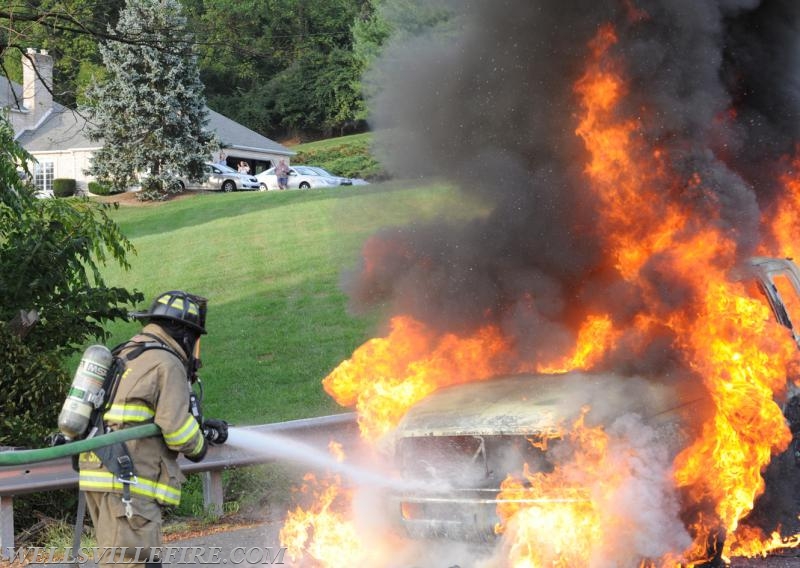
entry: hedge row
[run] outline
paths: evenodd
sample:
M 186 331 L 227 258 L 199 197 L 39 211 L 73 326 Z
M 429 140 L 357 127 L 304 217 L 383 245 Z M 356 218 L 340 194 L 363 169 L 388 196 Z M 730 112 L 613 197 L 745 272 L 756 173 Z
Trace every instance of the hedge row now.
M 292 158 L 292 162 L 296 164 L 312 165 L 321 167 L 336 175 L 347 177 L 363 178 L 374 181 L 384 179 L 388 176 L 380 164 L 374 157 L 370 150 L 370 143 L 367 138 L 356 142 L 350 142 L 337 145 L 327 145 L 321 148 L 310 148 L 298 150 L 297 155 Z
M 104 196 L 109 195 L 116 193 L 110 187 L 95 181 L 88 182 L 88 190 L 91 194 L 96 195 Z

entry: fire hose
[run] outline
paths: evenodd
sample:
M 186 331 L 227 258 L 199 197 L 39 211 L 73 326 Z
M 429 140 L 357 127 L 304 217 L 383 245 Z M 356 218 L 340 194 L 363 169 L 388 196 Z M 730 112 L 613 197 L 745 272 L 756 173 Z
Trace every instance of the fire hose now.
M 73 441 L 60 445 L 45 448 L 22 450 L 12 450 L 0 452 L 0 466 L 16 465 L 34 463 L 55 459 L 88 451 L 120 442 L 157 435 L 161 430 L 156 424 L 151 423 L 115 431 L 85 439 Z

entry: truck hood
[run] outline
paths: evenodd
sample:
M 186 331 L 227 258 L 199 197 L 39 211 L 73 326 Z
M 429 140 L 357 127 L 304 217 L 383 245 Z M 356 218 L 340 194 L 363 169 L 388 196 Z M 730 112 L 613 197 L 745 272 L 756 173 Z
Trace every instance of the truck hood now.
M 500 377 L 480 382 L 466 383 L 440 389 L 418 403 L 408 411 L 394 432 L 394 438 L 429 436 L 488 435 L 521 435 L 553 432 L 577 419 L 583 407 L 591 407 L 586 416 L 586 425 L 608 424 L 616 417 L 633 412 L 651 421 L 676 420 L 676 411 L 680 406 L 676 393 L 665 385 L 635 377 L 620 377 L 615 375 L 571 372 L 566 374 L 548 375 L 529 374 Z

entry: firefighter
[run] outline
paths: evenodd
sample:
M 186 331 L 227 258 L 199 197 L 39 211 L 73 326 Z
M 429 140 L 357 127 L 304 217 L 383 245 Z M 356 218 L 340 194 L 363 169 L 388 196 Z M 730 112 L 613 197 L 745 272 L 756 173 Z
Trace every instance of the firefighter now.
M 128 547 L 122 562 L 130 566 L 160 566 L 161 562 L 153 548 L 161 546 L 162 507 L 179 504 L 183 477 L 176 460 L 180 452 L 193 461 L 200 461 L 206 453 L 208 445 L 226 442 L 228 426 L 223 420 L 204 419 L 189 410 L 197 407 L 192 386 L 195 376 L 200 335 L 205 334 L 206 300 L 182 291 L 169 291 L 158 296 L 147 312 L 133 313 L 132 317 L 144 321 L 144 326 L 138 335 L 114 350 L 125 364 L 110 396 L 103 417 L 106 432 L 153 422 L 160 428 L 160 435 L 131 441 L 81 454 L 79 460 L 79 484 L 86 497 L 86 505 L 93 522 L 102 566 L 110 562 L 119 563 L 122 547 Z M 112 559 L 110 548 L 118 554 Z

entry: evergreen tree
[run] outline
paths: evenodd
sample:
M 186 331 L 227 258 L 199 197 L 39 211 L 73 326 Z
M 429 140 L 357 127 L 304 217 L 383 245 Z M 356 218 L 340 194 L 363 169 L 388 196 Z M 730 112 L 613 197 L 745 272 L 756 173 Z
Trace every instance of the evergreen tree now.
M 187 31 L 185 18 L 178 0 L 127 0 L 116 27 L 116 33 L 129 39 L 125 42 L 108 41 L 100 47 L 107 74 L 103 81 L 94 82 L 87 91 L 89 126 L 89 136 L 94 140 L 102 140 L 104 146 L 94 156 L 88 172 L 116 189 L 122 190 L 136 183 L 139 174 L 147 174 L 141 196 L 145 199 L 160 199 L 180 188 L 171 181 L 176 172 L 184 173 L 196 180 L 203 177 L 203 164 L 217 146 L 216 138 L 206 129 L 207 112 L 191 34 Z

